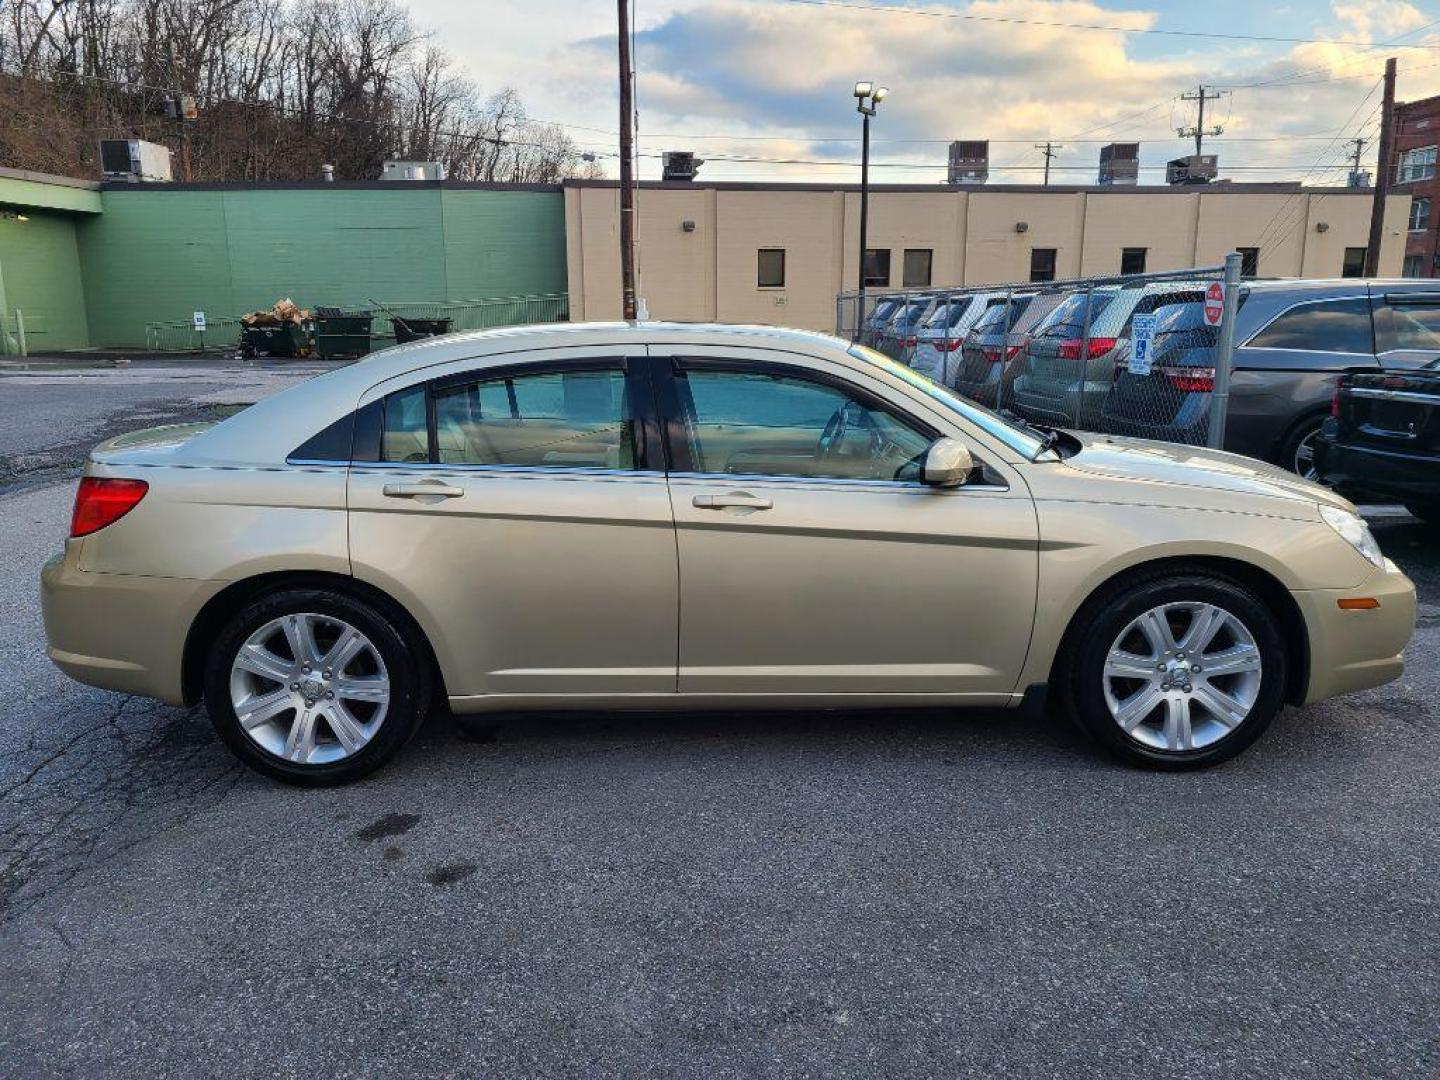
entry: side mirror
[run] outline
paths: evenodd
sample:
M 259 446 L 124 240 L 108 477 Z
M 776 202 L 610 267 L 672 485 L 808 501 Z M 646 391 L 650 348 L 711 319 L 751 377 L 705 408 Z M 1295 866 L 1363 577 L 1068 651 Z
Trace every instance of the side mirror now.
M 974 460 L 967 446 L 954 438 L 944 437 L 935 441 L 929 448 L 924 459 L 922 471 L 922 482 L 931 486 L 943 488 L 954 488 L 965 484 L 974 467 Z

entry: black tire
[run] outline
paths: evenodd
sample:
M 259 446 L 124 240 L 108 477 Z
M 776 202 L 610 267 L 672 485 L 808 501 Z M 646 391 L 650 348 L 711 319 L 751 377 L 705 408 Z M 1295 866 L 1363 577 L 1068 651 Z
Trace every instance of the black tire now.
M 219 632 L 207 656 L 204 682 L 207 711 L 220 738 L 243 761 L 258 772 L 287 783 L 305 786 L 328 786 L 350 782 L 370 773 L 390 760 L 414 734 L 426 714 L 431 698 L 431 680 L 427 654 L 405 619 L 365 601 L 332 589 L 292 588 L 269 593 L 247 604 Z M 230 698 L 231 667 L 240 648 L 257 629 L 276 618 L 304 612 L 341 619 L 367 636 L 384 662 L 390 690 L 389 702 L 378 730 L 361 749 L 339 760 L 322 764 L 299 764 L 265 750 L 243 730 Z
M 1281 446 L 1277 464 L 1305 478 L 1317 479 L 1318 475 L 1314 465 L 1314 439 L 1320 432 L 1324 419 L 1320 414 L 1302 420 L 1287 434 Z M 1297 459 L 1303 445 L 1310 442 L 1310 472 L 1306 471 Z
M 1209 767 L 1234 757 L 1261 736 L 1283 705 L 1286 681 L 1287 655 L 1278 619 L 1259 597 L 1246 586 L 1221 574 L 1203 573 L 1164 573 L 1132 582 L 1103 597 L 1084 611 L 1068 636 L 1067 654 L 1059 680 L 1062 702 L 1074 721 L 1113 755 L 1130 764 L 1161 770 L 1185 770 Z M 1186 751 L 1160 750 L 1125 732 L 1112 715 L 1105 694 L 1104 668 L 1112 645 L 1129 624 L 1145 612 L 1165 604 L 1195 601 L 1215 605 L 1237 617 L 1255 639 L 1261 658 L 1260 685 L 1250 712 L 1233 730 L 1201 748 Z

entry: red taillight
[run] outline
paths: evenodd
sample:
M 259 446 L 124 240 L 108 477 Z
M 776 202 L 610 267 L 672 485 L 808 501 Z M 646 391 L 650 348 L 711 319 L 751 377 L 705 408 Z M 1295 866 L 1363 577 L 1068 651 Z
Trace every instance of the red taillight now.
M 1013 361 L 1024 349 L 1028 343 L 1029 338 L 1025 338 L 1016 344 L 1007 346 L 1006 351 L 1006 363 Z
M 1341 399 L 1338 385 L 1332 395 L 1330 411 L 1330 416 L 1334 418 L 1339 418 L 1341 414 Z
M 981 348 L 981 354 L 982 358 L 991 363 L 999 363 L 1003 361 L 1003 357 L 1002 350 L 998 348 Z
M 1210 392 L 1214 390 L 1215 369 L 1196 367 L 1162 367 L 1160 369 L 1172 386 L 1183 392 Z
M 118 520 L 131 510 L 142 500 L 149 487 L 145 480 L 86 477 L 81 480 L 76 493 L 70 534 L 72 538 L 85 536 L 104 528 Z
M 903 347 L 915 347 L 918 343 L 918 338 L 914 336 L 901 338 L 899 343 Z
M 963 344 L 963 339 L 957 338 L 955 339 L 950 339 L 940 343 L 940 348 L 946 352 L 952 352 L 961 348 Z
M 1089 338 L 1087 354 L 1089 359 L 1095 359 L 1101 357 L 1115 348 L 1118 339 L 1112 338 Z M 1082 339 L 1065 339 L 1060 342 L 1057 353 L 1057 359 L 1080 359 Z

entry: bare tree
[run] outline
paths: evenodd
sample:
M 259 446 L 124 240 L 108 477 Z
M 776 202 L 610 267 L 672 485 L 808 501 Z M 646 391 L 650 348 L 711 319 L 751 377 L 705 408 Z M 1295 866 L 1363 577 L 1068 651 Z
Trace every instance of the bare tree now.
M 183 122 L 173 114 L 176 96 L 194 97 L 200 117 L 185 127 L 196 179 L 299 179 L 316 177 L 320 162 L 333 163 L 342 177 L 373 178 L 387 156 L 439 160 L 459 179 L 546 182 L 596 168 L 557 127 L 530 122 L 518 90 L 506 86 L 486 96 L 456 69 L 447 54 L 415 26 L 397 0 L 0 0 L 0 92 L 8 107 L 0 112 L 0 164 L 81 175 L 94 174 L 96 140 L 106 137 L 141 137 L 179 148 Z

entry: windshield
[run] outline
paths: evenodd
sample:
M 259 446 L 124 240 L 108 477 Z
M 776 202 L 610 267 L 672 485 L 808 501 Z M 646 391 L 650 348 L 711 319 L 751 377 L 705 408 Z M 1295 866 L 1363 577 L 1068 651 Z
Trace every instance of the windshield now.
M 1039 436 L 966 399 L 960 397 L 915 371 L 866 346 L 856 344 L 849 348 L 850 355 L 873 365 L 902 380 L 971 422 L 1032 461 L 1047 448 L 1045 441 Z

